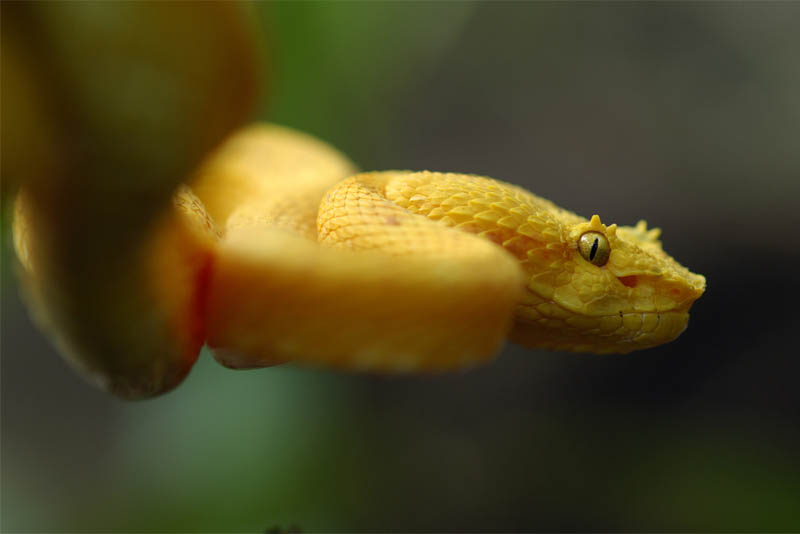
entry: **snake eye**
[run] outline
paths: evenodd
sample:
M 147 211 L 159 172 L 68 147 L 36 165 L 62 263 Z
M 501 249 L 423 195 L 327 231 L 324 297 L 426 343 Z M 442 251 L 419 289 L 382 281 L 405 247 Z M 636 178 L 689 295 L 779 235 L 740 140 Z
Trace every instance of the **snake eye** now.
M 589 231 L 581 235 L 578 242 L 578 250 L 583 258 L 587 261 L 597 266 L 602 266 L 606 264 L 609 258 L 611 248 L 608 239 L 601 233 L 593 231 Z

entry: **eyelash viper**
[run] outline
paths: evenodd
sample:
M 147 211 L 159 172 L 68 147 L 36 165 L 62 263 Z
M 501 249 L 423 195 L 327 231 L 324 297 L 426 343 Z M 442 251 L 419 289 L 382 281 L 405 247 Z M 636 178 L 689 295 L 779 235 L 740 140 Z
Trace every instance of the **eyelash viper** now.
M 625 353 L 671 341 L 685 329 L 691 304 L 705 291 L 705 279 L 681 266 L 662 250 L 658 229 L 604 225 L 597 215 L 587 220 L 517 186 L 483 177 L 463 174 L 399 171 L 360 173 L 344 155 L 311 136 L 279 126 L 259 124 L 240 130 L 209 156 L 189 182 L 174 195 L 171 209 L 139 234 L 131 234 L 109 255 L 118 228 L 69 224 L 69 206 L 47 193 L 17 195 L 13 231 L 24 295 L 36 322 L 53 337 L 61 353 L 97 385 L 129 399 L 156 395 L 181 383 L 206 342 L 223 365 L 236 368 L 260 367 L 285 362 L 374 372 L 418 372 L 463 369 L 492 359 L 506 337 L 525 346 L 564 351 Z M 104 214 L 114 206 L 86 206 Z
M 604 226 L 597 215 L 586 220 L 518 187 L 485 177 L 447 173 L 395 171 L 353 174 L 352 164 L 328 146 L 301 134 L 276 126 L 258 126 L 240 133 L 213 157 L 192 187 L 224 235 L 215 259 L 208 305 L 208 343 L 217 349 L 217 359 L 230 367 L 250 367 L 285 361 L 352 369 L 398 372 L 458 369 L 491 359 L 507 336 L 525 346 L 594 353 L 625 353 L 671 341 L 686 328 L 690 306 L 704 291 L 705 279 L 688 271 L 662 251 L 657 230 L 648 230 L 643 222 L 635 227 Z M 576 243 L 587 232 L 600 233 L 610 249 L 606 265 L 596 266 L 582 257 Z

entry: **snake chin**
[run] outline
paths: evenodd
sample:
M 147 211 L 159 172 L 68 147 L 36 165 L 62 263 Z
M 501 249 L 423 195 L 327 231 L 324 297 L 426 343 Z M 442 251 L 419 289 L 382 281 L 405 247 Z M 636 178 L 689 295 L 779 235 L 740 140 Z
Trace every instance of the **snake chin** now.
M 602 354 L 625 354 L 638 350 L 654 347 L 674 340 L 684 332 L 688 326 L 689 314 L 684 311 L 668 311 L 664 312 L 636 312 L 602 316 L 586 316 L 574 315 L 561 319 L 543 316 L 538 319 L 517 319 L 509 336 L 512 341 L 525 347 L 560 351 Z

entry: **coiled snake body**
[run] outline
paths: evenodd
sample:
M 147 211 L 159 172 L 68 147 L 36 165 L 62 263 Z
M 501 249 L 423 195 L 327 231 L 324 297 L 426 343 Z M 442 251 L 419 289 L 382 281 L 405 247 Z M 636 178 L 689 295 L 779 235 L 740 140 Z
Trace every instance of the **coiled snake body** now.
M 687 326 L 689 307 L 705 290 L 705 279 L 688 271 L 663 252 L 656 230 L 603 224 L 598 215 L 586 220 L 518 187 L 475 175 L 396 171 L 358 174 L 352 162 L 330 146 L 302 133 L 272 125 L 254 125 L 235 132 L 248 118 L 258 99 L 257 45 L 247 13 L 234 3 L 205 3 L 194 7 L 191 22 L 179 12 L 130 3 L 129 16 L 120 17 L 114 5 L 114 31 L 77 9 L 56 3 L 12 11 L 26 31 L 4 33 L 3 61 L 13 71 L 3 115 L 3 192 L 15 192 L 13 239 L 19 261 L 18 280 L 32 317 L 68 361 L 95 385 L 127 399 L 149 398 L 174 388 L 186 377 L 206 343 L 224 365 L 254 367 L 289 361 L 346 369 L 400 372 L 459 369 L 490 359 L 507 337 L 526 346 L 558 350 L 623 353 L 671 341 Z M 161 97 L 128 85 L 144 70 Z M 126 46 L 105 46 L 112 33 Z M 104 76 L 109 64 L 119 76 Z M 141 33 L 141 26 L 161 30 Z
M 62 354 L 96 384 L 126 398 L 151 397 L 175 386 L 185 377 L 206 342 L 220 362 L 229 367 L 252 368 L 287 362 L 377 372 L 444 371 L 469 367 L 493 357 L 506 336 L 525 346 L 596 353 L 625 353 L 671 341 L 686 328 L 690 306 L 704 291 L 706 279 L 687 270 L 662 251 L 657 230 L 603 224 L 597 215 L 587 220 L 511 184 L 477 176 L 445 173 L 393 171 L 356 174 L 351 161 L 327 145 L 307 135 L 277 126 L 260 125 L 242 129 L 207 159 L 190 184 L 176 192 L 171 208 L 115 257 L 106 254 L 118 229 L 76 225 L 90 230 L 77 244 L 58 238 L 64 234 L 63 202 L 46 194 L 20 195 L 15 209 L 14 238 L 26 297 L 37 322 L 52 335 Z
M 596 214 L 589 221 L 515 186 L 480 176 L 444 173 L 395 171 L 356 174 L 346 158 L 313 138 L 276 126 L 257 126 L 238 134 L 213 156 L 193 184 L 193 190 L 220 230 L 208 297 L 207 338 L 222 363 L 234 367 L 253 367 L 286 361 L 380 371 L 444 370 L 464 367 L 490 358 L 506 336 L 523 345 L 550 349 L 602 353 L 625 353 L 671 341 L 686 328 L 690 304 L 704 292 L 705 278 L 688 271 L 662 251 L 657 230 L 647 230 L 644 221 L 632 228 L 603 224 Z

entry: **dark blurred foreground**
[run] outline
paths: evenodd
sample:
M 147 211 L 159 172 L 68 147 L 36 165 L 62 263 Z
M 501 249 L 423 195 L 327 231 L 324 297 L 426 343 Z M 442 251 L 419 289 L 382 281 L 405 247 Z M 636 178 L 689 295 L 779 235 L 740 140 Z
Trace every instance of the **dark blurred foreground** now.
M 26 317 L 9 272 L 2 273 L 2 525 L 3 531 L 256 531 L 296 525 L 307 531 L 800 531 L 800 399 L 796 331 L 800 323 L 796 200 L 800 194 L 800 78 L 799 4 L 258 4 L 275 43 L 276 96 L 265 116 L 328 138 L 366 168 L 407 168 L 475 172 L 518 183 L 582 215 L 600 214 L 604 221 L 630 224 L 641 218 L 663 228 L 665 249 L 708 280 L 708 291 L 694 306 L 689 329 L 673 344 L 623 357 L 542 353 L 508 346 L 494 364 L 467 373 L 441 377 L 381 378 L 284 367 L 243 372 L 225 370 L 204 353 L 184 385 L 153 402 L 125 403 L 92 389 L 70 370 Z

